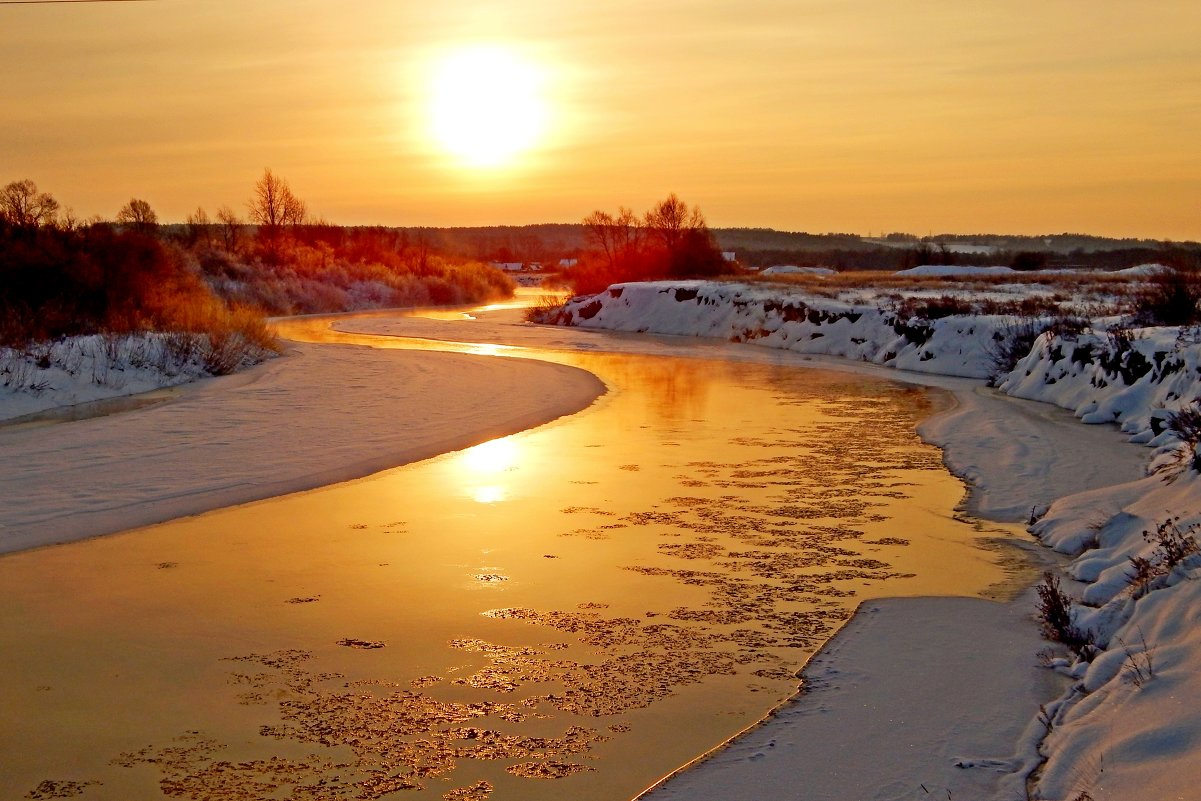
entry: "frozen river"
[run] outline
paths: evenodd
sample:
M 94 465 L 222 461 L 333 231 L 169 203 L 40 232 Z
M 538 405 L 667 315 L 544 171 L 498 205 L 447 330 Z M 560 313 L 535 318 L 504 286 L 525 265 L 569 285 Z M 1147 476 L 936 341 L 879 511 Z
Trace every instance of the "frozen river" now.
M 277 799 L 416 797 L 458 799 L 626 799 L 756 721 L 797 690 L 796 672 L 864 599 L 883 596 L 987 593 L 1007 581 L 1006 529 L 956 516 L 964 485 L 945 470 L 939 450 L 918 440 L 914 427 L 946 401 L 940 393 L 864 376 L 791 366 L 625 353 L 584 353 L 524 348 L 519 355 L 581 367 L 602 378 L 610 391 L 586 410 L 546 426 L 356 480 L 97 539 L 0 557 L 0 697 L 7 721 L 0 733 L 0 796 L 21 798 L 47 780 L 86 799 L 150 798 Z M 467 347 L 331 331 L 325 318 L 282 324 L 285 336 L 332 343 L 505 353 L 503 347 Z

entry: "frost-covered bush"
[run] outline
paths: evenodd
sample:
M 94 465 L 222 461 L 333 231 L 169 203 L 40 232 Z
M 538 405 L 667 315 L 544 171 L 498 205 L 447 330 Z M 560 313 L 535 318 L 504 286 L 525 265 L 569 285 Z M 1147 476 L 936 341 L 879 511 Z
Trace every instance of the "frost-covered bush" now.
M 394 254 L 373 251 L 374 256 L 384 258 L 387 263 L 348 261 L 346 252 L 318 243 L 314 246 L 294 245 L 281 251 L 274 263 L 255 261 L 245 269 L 231 265 L 227 259 L 200 260 L 207 271 L 205 279 L 214 292 L 233 303 L 258 307 L 273 315 L 300 314 L 421 305 L 453 305 L 480 302 L 512 295 L 514 283 L 498 270 L 476 262 L 454 262 L 432 255 L 419 264 L 409 265 Z

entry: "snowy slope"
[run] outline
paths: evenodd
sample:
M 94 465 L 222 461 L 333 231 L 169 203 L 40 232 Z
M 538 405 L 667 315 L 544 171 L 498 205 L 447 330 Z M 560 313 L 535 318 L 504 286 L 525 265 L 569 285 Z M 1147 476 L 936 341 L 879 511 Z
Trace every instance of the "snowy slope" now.
M 1176 410 L 1201 396 L 1201 345 L 1188 329 L 1161 327 L 1039 338 L 1031 351 L 1000 384 L 1001 390 L 1018 397 L 1049 402 L 1071 410 L 1086 423 L 1115 423 L 1142 442 L 1152 442 L 1163 432 L 1164 410 Z
M 717 338 L 813 354 L 836 356 L 925 373 L 986 379 L 992 372 L 989 350 L 995 334 L 1014 322 L 1007 316 L 950 317 L 937 320 L 913 320 L 879 307 L 793 293 L 773 287 L 755 287 L 736 284 L 689 281 L 672 283 L 618 284 L 599 294 L 571 300 L 555 322 L 581 327 Z
M 1201 560 L 1195 552 L 1171 568 L 1156 534 L 1161 530 L 1178 542 L 1195 542 L 1201 531 L 1201 478 L 1193 469 L 1153 477 L 1109 491 L 1070 497 L 1054 505 L 1032 529 L 1048 546 L 1079 555 L 1069 566 L 1069 574 L 1085 582 L 1081 604 L 1073 606 L 1073 623 L 1095 640 L 1099 652 L 1091 660 L 1059 658 L 1055 667 L 1076 680 L 1069 692 L 1046 712 L 1052 728 L 1040 747 L 1047 761 L 1038 785 L 1039 799 L 1076 799 L 1083 793 L 1094 799 L 1192 799 L 1201 783 L 1201 718 L 1195 706 L 1201 695 L 1201 573 Z M 1131 579 L 1135 572 L 1132 558 L 1147 559 L 1155 573 L 1146 584 Z

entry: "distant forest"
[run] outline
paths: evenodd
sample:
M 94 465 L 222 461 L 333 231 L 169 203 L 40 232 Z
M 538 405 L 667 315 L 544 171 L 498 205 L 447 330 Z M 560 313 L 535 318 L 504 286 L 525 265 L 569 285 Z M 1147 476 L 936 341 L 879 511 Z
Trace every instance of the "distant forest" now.
M 747 267 L 761 268 L 774 265 L 823 266 L 841 270 L 893 270 L 924 264 L 1002 265 L 1025 269 L 1078 267 L 1112 270 L 1150 262 L 1162 262 L 1184 267 L 1201 267 L 1201 243 L 1109 238 L 1067 233 L 1042 236 L 983 234 L 944 234 L 921 237 L 896 232 L 872 239 L 855 234 L 787 232 L 764 228 L 709 228 L 720 249 L 734 252 L 739 263 Z M 537 263 L 553 268 L 560 259 L 577 257 L 588 249 L 587 228 L 582 224 L 544 224 L 517 226 L 431 227 L 387 228 L 411 242 L 422 242 L 435 252 L 478 261 Z

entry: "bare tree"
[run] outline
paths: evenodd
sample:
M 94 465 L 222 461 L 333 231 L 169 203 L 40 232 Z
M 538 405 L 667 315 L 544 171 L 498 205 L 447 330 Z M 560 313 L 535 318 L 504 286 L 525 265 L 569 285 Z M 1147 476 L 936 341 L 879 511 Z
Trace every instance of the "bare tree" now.
M 59 204 L 49 193 L 39 193 L 33 180 L 25 179 L 8 183 L 0 194 L 0 215 L 14 227 L 31 228 L 54 224 L 59 210 Z
M 674 192 L 673 193 L 646 213 L 646 225 L 651 233 L 668 252 L 676 252 L 689 231 L 708 230 L 705 221 L 698 207 L 689 208 Z
M 596 210 L 583 219 L 586 238 L 603 254 L 610 269 L 615 268 L 616 256 L 612 233 L 614 229 L 614 217 L 608 213 L 600 210 Z
M 212 240 L 212 222 L 203 207 L 199 207 L 186 218 L 185 222 L 187 239 L 190 245 L 202 244 L 210 247 Z
M 307 213 L 306 206 L 291 190 L 286 180 L 275 175 L 270 168 L 266 168 L 262 176 L 256 184 L 248 208 L 251 221 L 257 225 L 261 236 L 265 241 L 270 253 L 276 254 L 280 237 L 285 227 L 303 225 Z
M 284 214 L 284 225 L 294 227 L 304 225 L 308 218 L 307 207 L 305 203 L 289 191 L 288 191 L 285 197 Z M 321 224 L 328 224 L 321 220 Z
M 397 244 L 397 248 L 408 267 L 419 275 L 427 275 L 433 248 L 427 230 L 422 228 L 417 230 L 414 237 L 411 241 L 407 232 L 402 232 L 402 238 Z
M 616 269 L 618 265 L 632 257 L 641 245 L 644 231 L 639 218 L 629 209 L 620 206 L 616 216 L 597 210 L 583 219 L 587 238 L 603 253 L 610 269 Z
M 238 250 L 241 238 L 243 222 L 228 205 L 223 205 L 216 213 L 216 219 L 219 225 L 223 243 L 226 250 L 232 253 Z
M 646 223 L 650 234 L 660 248 L 668 274 L 679 277 L 710 276 L 720 274 L 725 268 L 724 260 L 699 208 L 695 206 L 690 209 L 678 196 L 673 193 L 646 213 Z
M 158 217 L 147 201 L 137 198 L 133 198 L 120 209 L 115 220 L 120 224 L 126 226 L 136 231 L 149 234 L 154 233 L 158 227 Z
M 87 224 L 80 219 L 71 207 L 68 207 L 63 210 L 56 223 L 60 230 L 67 232 L 72 232 L 78 230 Z

